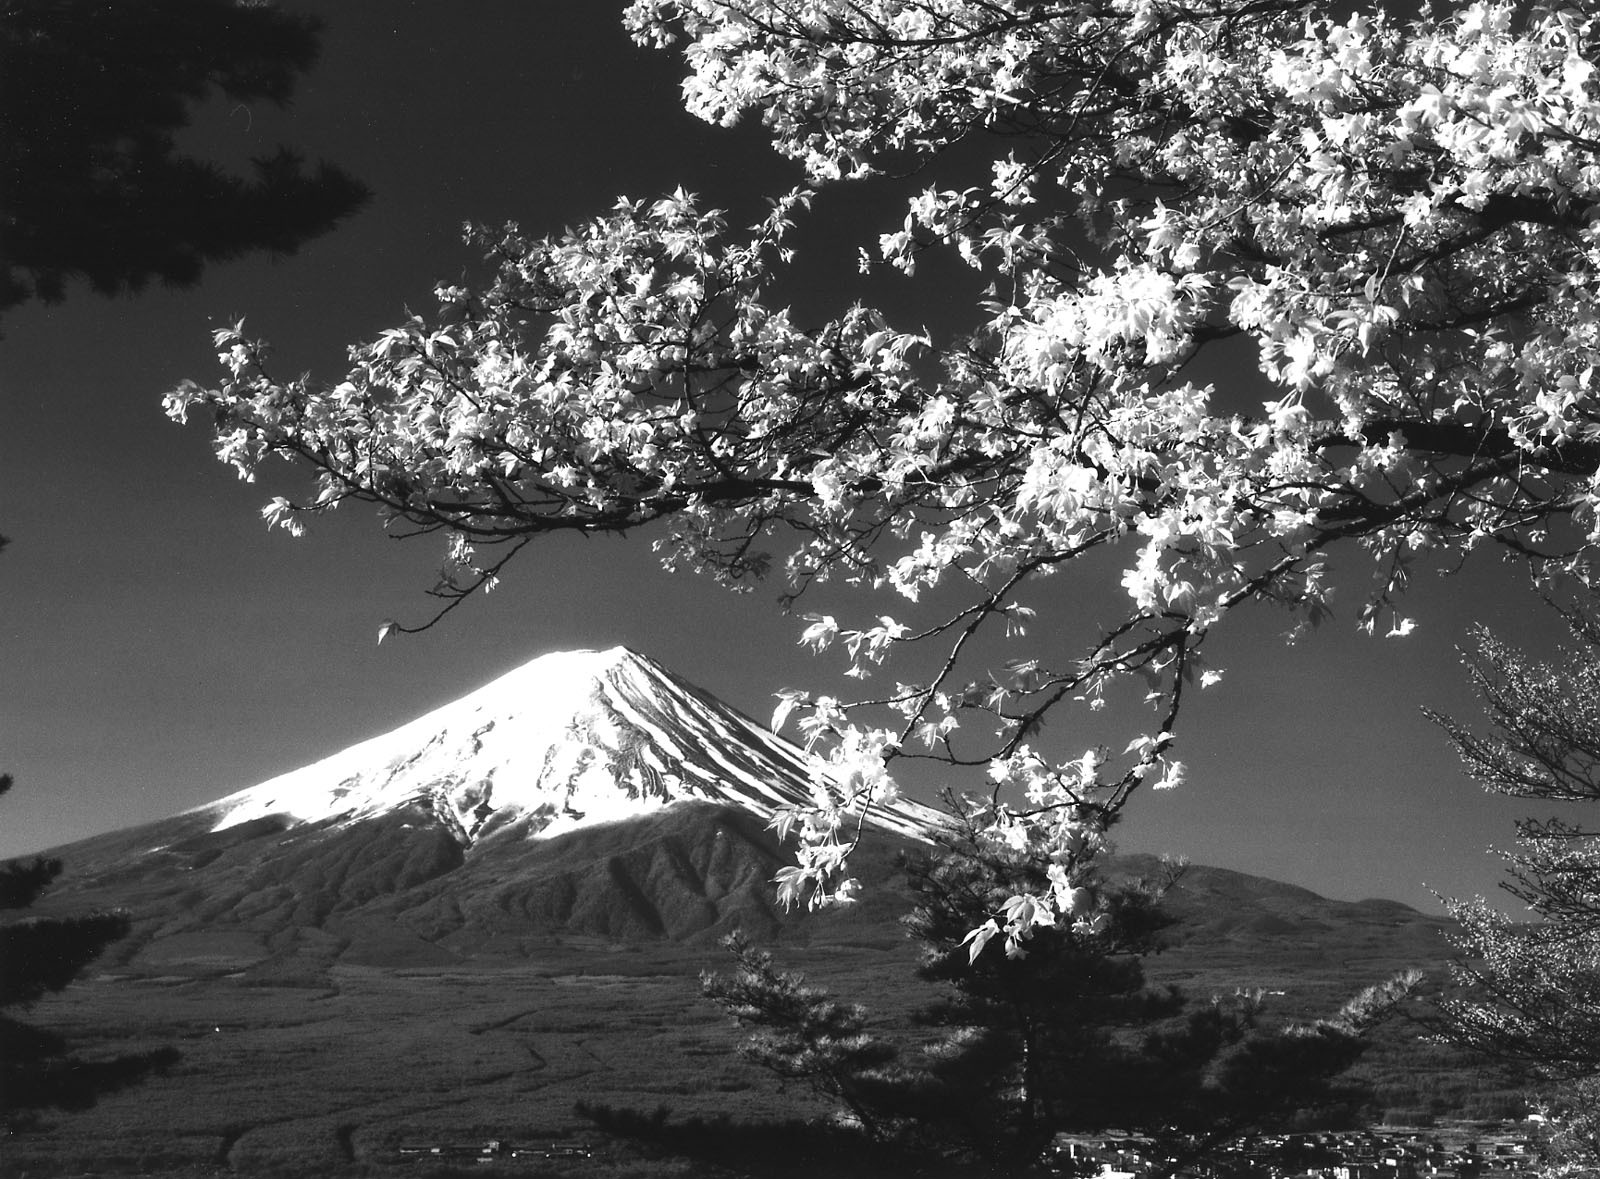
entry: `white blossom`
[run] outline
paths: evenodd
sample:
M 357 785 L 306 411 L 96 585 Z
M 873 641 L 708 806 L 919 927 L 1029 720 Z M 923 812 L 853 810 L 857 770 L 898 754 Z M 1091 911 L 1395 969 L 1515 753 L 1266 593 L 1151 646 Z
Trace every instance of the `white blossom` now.
M 1325 618 L 1333 585 L 1324 552 L 1344 539 L 1365 546 L 1380 574 L 1357 619 L 1406 634 L 1394 604 L 1418 552 L 1499 540 L 1555 570 L 1588 557 L 1600 535 L 1600 220 L 1600 99 L 1592 65 L 1595 23 L 1584 8 L 1488 1 L 1404 22 L 1380 12 L 1322 18 L 1289 1 L 1188 6 L 1145 0 L 1040 5 L 1019 0 L 638 0 L 625 21 L 641 44 L 682 48 L 687 109 L 718 124 L 751 115 L 817 187 L 925 167 L 931 181 L 891 218 L 841 247 L 913 273 L 927 251 L 947 250 L 990 282 L 961 339 L 938 341 L 858 302 L 807 326 L 782 309 L 781 283 L 811 191 L 785 193 L 759 224 L 737 231 L 682 190 L 655 201 L 630 199 L 562 235 L 538 239 L 513 226 L 472 231 L 495 270 L 487 284 L 440 287 L 438 307 L 351 349 L 349 370 L 331 385 L 276 375 L 268 351 L 235 323 L 214 336 L 224 375 L 214 388 L 186 382 L 167 397 L 168 413 L 213 416 L 218 457 L 249 479 L 273 456 L 301 460 L 312 473 L 312 494 L 272 500 L 268 521 L 292 529 L 351 498 L 379 504 L 390 529 L 457 535 L 438 587 L 447 609 L 492 581 L 528 538 L 559 531 L 620 532 L 655 523 L 662 559 L 740 587 L 773 575 L 801 596 L 829 580 L 863 595 L 801 616 L 800 641 L 869 684 L 904 653 L 933 649 L 923 680 L 853 700 L 795 694 L 779 706 L 826 768 L 834 793 L 785 826 L 803 845 L 784 897 L 835 896 L 860 812 L 893 789 L 886 767 L 915 749 L 994 774 L 993 833 L 1045 854 L 1096 855 L 1108 820 L 1143 786 L 1176 786 L 1183 772 L 1170 753 L 1181 698 L 1208 632 L 1243 602 L 1269 600 L 1309 626 Z M 1103 705 L 1128 677 L 1144 680 L 1155 714 L 1131 716 L 1127 752 L 1090 763 L 1044 752 L 1040 727 L 1050 713 Z M 1055 581 L 1082 568 L 1122 584 L 1127 610 L 1074 648 L 1023 624 Z M 997 914 L 971 947 L 1057 919 L 1087 920 L 1051 893 Z M 1235 376 L 1197 384 L 1195 361 L 1219 351 Z

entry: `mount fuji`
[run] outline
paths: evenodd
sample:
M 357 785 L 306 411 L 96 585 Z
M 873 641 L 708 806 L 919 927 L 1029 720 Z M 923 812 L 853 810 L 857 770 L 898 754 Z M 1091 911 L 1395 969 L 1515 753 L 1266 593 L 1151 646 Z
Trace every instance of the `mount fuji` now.
M 789 857 L 766 827 L 780 807 L 808 803 L 824 780 L 806 752 L 640 654 L 620 648 L 545 655 L 405 725 L 295 770 L 173 817 L 55 849 L 67 869 L 41 905 L 76 912 L 89 905 L 125 908 L 135 917 L 134 934 L 111 952 L 125 966 L 259 973 L 305 965 L 434 963 L 525 949 L 553 938 L 613 942 L 705 940 L 737 927 L 759 937 L 806 938 L 816 923 L 876 921 L 901 908 L 893 865 L 898 850 L 928 840 L 940 813 L 911 801 L 874 811 L 854 863 L 857 874 L 886 883 L 851 914 L 802 917 L 777 909 L 772 878 Z
M 550 838 L 598 823 L 642 817 L 679 802 L 700 802 L 738 807 L 769 820 L 781 807 L 808 804 L 820 779 L 805 752 L 636 652 L 619 646 L 608 650 L 556 652 L 534 660 L 461 698 L 394 730 L 199 809 L 196 814 L 217 815 L 216 831 L 276 815 L 295 823 L 355 823 L 409 808 L 425 809 L 466 848 L 490 838 Z M 938 814 L 913 802 L 869 814 L 869 823 L 909 838 L 922 838 Z

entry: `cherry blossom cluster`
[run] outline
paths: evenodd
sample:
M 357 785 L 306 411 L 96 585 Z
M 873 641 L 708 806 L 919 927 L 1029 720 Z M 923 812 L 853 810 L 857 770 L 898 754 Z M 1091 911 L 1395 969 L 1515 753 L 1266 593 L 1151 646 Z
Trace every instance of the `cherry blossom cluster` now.
M 847 899 L 846 862 L 865 810 L 892 795 L 895 760 L 930 756 L 973 768 L 990 838 L 1051 862 L 1050 890 L 1010 900 L 972 940 L 1001 939 L 1012 953 L 1041 924 L 1092 922 L 1079 881 L 1136 789 L 1178 785 L 1184 768 L 1171 756 L 1183 691 L 1217 681 L 1201 657 L 1206 634 L 1241 603 L 1270 600 L 1311 624 L 1326 612 L 1335 542 L 1366 546 L 1380 572 L 1361 621 L 1404 635 L 1394 599 L 1420 552 L 1498 541 L 1547 569 L 1582 559 L 1599 537 L 1600 420 L 1593 381 L 1600 350 L 1600 110 L 1594 21 L 1578 6 L 1488 2 L 1407 23 L 1376 13 L 1323 20 L 1284 0 L 638 0 L 625 19 L 641 42 L 683 49 L 687 108 L 717 123 L 754 115 L 817 187 L 912 172 L 958 177 L 913 195 L 901 220 L 848 247 L 913 277 L 928 251 L 949 250 L 992 283 L 961 338 L 939 342 L 859 303 L 808 327 L 781 310 L 782 279 L 809 190 L 782 195 L 762 224 L 737 233 L 686 194 L 618 207 L 559 238 L 473 231 L 495 271 L 483 289 L 441 288 L 439 309 L 353 349 L 349 374 L 333 386 L 272 376 L 265 348 L 236 326 L 217 334 L 226 376 L 215 388 L 186 383 L 168 399 L 174 417 L 201 406 L 217 419 L 217 454 L 250 478 L 270 455 L 310 465 L 317 488 L 306 500 L 273 499 L 267 518 L 289 528 L 350 498 L 380 504 L 394 529 L 446 533 L 445 610 L 494 580 L 521 545 L 549 530 L 616 531 L 654 523 L 663 557 L 736 583 L 781 574 L 796 599 L 827 578 L 863 588 L 861 619 L 806 613 L 801 642 L 846 656 L 851 676 L 876 683 L 891 662 L 909 677 L 855 700 L 789 691 L 782 704 L 825 769 L 815 807 L 786 821 L 802 852 L 780 884 L 789 899 Z M 1127 611 L 1070 652 L 1029 630 L 1054 575 L 1117 577 Z M 1136 716 L 1124 750 L 1049 749 L 1039 727 L 1055 709 L 1100 705 L 1128 678 L 1143 678 L 1152 712 Z M 1216 352 L 1247 373 L 1218 386 Z M 994 148 L 974 175 L 972 144 Z

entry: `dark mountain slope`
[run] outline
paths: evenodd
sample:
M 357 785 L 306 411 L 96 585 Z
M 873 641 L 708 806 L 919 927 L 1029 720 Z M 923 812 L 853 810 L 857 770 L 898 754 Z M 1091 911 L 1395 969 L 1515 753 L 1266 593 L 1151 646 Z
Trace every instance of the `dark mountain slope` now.
M 820 772 L 801 750 L 641 655 L 619 648 L 545 655 L 405 725 L 195 811 L 56 850 L 68 867 L 46 902 L 64 911 L 123 907 L 135 917 L 135 934 L 112 953 L 119 970 L 312 974 L 337 961 L 395 965 L 523 955 L 557 940 L 597 944 L 709 943 L 731 929 L 790 946 L 842 940 L 865 947 L 904 946 L 897 920 L 909 903 L 894 859 L 937 819 L 927 808 L 908 802 L 874 813 L 852 869 L 868 885 L 863 902 L 838 912 L 787 915 L 776 906 L 771 881 L 793 852 L 779 848 L 765 824 L 779 808 L 809 800 Z M 1437 961 L 1444 949 L 1437 922 L 1396 903 L 1337 903 L 1292 886 L 1221 869 L 1190 868 L 1169 902 L 1179 921 L 1158 970 L 1206 986 L 1256 985 L 1301 993 L 1310 978 L 1374 982 L 1394 968 Z M 1153 874 L 1160 866 L 1150 857 L 1126 857 L 1120 871 Z
M 910 904 L 895 858 L 911 844 L 879 831 L 858 850 L 854 868 L 868 886 L 859 904 L 822 914 L 784 913 L 775 902 L 771 879 L 788 860 L 760 817 L 727 805 L 683 803 L 620 822 L 597 824 L 544 839 L 491 838 L 465 848 L 420 807 L 343 826 L 329 822 L 292 827 L 270 817 L 215 832 L 197 831 L 191 815 L 58 849 L 68 866 L 49 903 L 66 911 L 118 907 L 135 915 L 135 933 L 106 959 L 112 968 L 142 974 L 244 974 L 253 978 L 312 977 L 336 963 L 396 966 L 535 957 L 548 945 L 700 945 L 714 959 L 713 940 L 735 927 L 793 958 L 808 945 L 850 945 L 907 953 L 898 919 Z M 1411 966 L 1438 972 L 1447 951 L 1443 921 L 1389 901 L 1337 902 L 1298 887 L 1223 869 L 1190 865 L 1167 902 L 1178 923 L 1166 935 L 1170 947 L 1147 964 L 1151 977 L 1182 984 L 1198 997 L 1252 986 L 1285 993 L 1273 1000 L 1277 1009 L 1307 1016 L 1326 1014 L 1356 990 Z M 1115 861 L 1119 873 L 1157 876 L 1161 864 L 1151 856 L 1126 856 Z
M 1451 952 L 1444 935 L 1450 924 L 1443 916 L 1429 916 L 1396 901 L 1374 900 L 1351 902 L 1329 899 L 1301 887 L 1222 868 L 1189 865 L 1168 897 L 1167 907 L 1177 923 L 1166 934 L 1170 947 L 1147 964 L 1152 977 L 1177 982 L 1198 995 L 1210 990 L 1227 993 L 1240 986 L 1284 993 L 1274 998 L 1273 1007 L 1305 1016 L 1326 1015 L 1364 986 L 1375 984 L 1404 969 L 1421 969 L 1431 976 L 1431 984 L 1443 983 L 1443 967 Z M 1160 865 L 1153 856 L 1131 855 L 1116 858 L 1118 872 L 1153 875 Z
M 895 921 L 907 902 L 896 881 L 895 854 L 909 843 L 885 832 L 874 833 L 861 850 L 856 867 L 870 885 L 867 902 L 837 914 L 786 914 L 776 905 L 771 880 L 787 858 L 759 817 L 734 807 L 685 802 L 630 819 L 540 839 L 495 838 L 464 848 L 421 807 L 342 825 L 326 823 L 293 826 L 269 817 L 215 832 L 195 832 L 187 815 L 57 850 L 68 866 L 51 901 L 65 910 L 124 907 L 135 916 L 135 933 L 111 958 L 121 969 L 173 968 L 185 960 L 224 971 L 251 968 L 292 956 L 332 962 L 349 954 L 399 965 L 422 946 L 425 960 L 519 953 L 554 938 L 631 943 L 660 940 L 708 942 L 737 927 L 762 940 L 808 940 L 819 925 L 900 939 Z

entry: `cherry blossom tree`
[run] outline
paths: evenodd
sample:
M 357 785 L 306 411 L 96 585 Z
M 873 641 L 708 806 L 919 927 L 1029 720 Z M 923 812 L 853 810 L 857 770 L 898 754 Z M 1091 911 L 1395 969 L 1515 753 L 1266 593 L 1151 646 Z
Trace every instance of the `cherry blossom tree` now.
M 1522 1066 L 1545 1093 L 1540 1102 L 1553 1122 L 1551 1174 L 1591 1173 L 1600 1160 L 1600 914 L 1600 833 L 1591 825 L 1555 816 L 1518 821 L 1516 849 L 1503 853 L 1510 875 L 1502 887 L 1526 909 L 1519 921 L 1482 897 L 1448 902 L 1459 928 L 1455 940 L 1465 959 L 1454 971 L 1462 990 L 1444 1003 L 1442 1027 L 1448 1037 L 1477 1051 Z M 1467 667 L 1492 729 L 1487 735 L 1451 718 L 1434 715 L 1453 740 L 1470 775 L 1488 790 L 1512 797 L 1562 805 L 1600 802 L 1600 619 L 1579 609 L 1564 613 L 1576 644 L 1555 664 L 1535 661 L 1482 629 Z
M 617 207 L 557 238 L 480 227 L 470 234 L 494 271 L 483 285 L 440 287 L 437 308 L 352 349 L 348 374 L 333 384 L 282 375 L 240 324 L 217 333 L 221 383 L 184 383 L 168 410 L 215 420 L 218 457 L 251 479 L 276 455 L 313 472 L 310 494 L 272 499 L 266 518 L 291 530 L 351 499 L 379 505 L 391 530 L 447 537 L 441 610 L 491 585 L 526 543 L 552 531 L 619 532 L 649 525 L 665 560 L 735 583 L 781 575 L 797 602 L 824 579 L 861 588 L 859 618 L 806 613 L 802 642 L 843 651 L 866 685 L 859 700 L 791 691 L 780 708 L 831 769 L 814 808 L 785 820 L 803 849 L 781 886 L 789 898 L 836 899 L 861 809 L 892 795 L 897 760 L 934 757 L 981 773 L 987 838 L 1050 856 L 1049 886 L 1012 896 L 978 932 L 1015 951 L 1032 928 L 1096 920 L 1082 874 L 1131 795 L 1182 780 L 1173 745 L 1183 693 L 1215 681 L 1202 659 L 1205 637 L 1243 603 L 1274 602 L 1309 626 L 1325 615 L 1335 547 L 1364 547 L 1379 570 L 1361 625 L 1403 635 L 1396 599 L 1420 554 L 1500 544 L 1550 575 L 1585 557 L 1597 537 L 1600 143 L 1594 20 L 1582 6 L 1489 0 L 1408 21 L 1375 10 L 1337 19 L 1283 0 L 637 0 L 624 18 L 639 41 L 683 51 L 687 108 L 715 123 L 760 118 L 777 150 L 804 165 L 807 187 L 776 197 L 769 218 L 742 232 L 683 192 Z M 863 302 L 809 325 L 782 309 L 782 280 L 815 190 L 916 173 L 935 180 L 860 249 L 860 265 L 917 273 L 932 254 L 951 253 L 988 285 L 960 335 L 908 331 Z M 1028 630 L 1035 608 L 1065 576 L 1107 577 L 1125 589 L 1125 612 L 1073 644 Z M 1053 750 L 1038 734 L 1045 717 L 1116 699 L 1119 682 L 1143 679 L 1150 706 L 1110 748 Z

